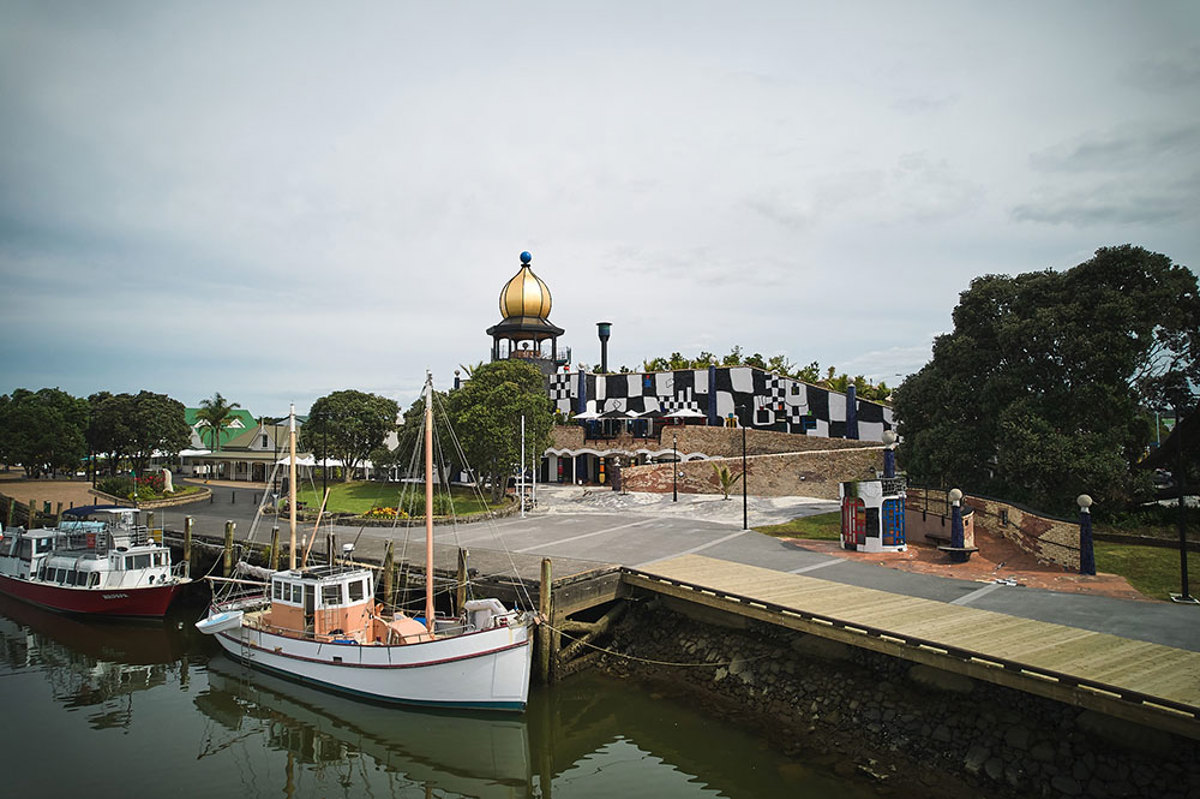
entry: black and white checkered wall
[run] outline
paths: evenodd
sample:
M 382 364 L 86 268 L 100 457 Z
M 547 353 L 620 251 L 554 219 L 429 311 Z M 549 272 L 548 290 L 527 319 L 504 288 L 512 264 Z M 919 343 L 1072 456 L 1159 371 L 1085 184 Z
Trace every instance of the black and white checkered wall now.
M 614 410 L 642 413 L 653 411 L 668 413 L 683 410 L 695 411 L 718 423 L 732 415 L 752 428 L 839 438 L 846 434 L 846 395 L 750 367 L 718 367 L 711 371 L 705 369 L 668 372 L 584 375 L 586 409 L 601 413 Z M 857 415 L 860 440 L 881 441 L 884 430 L 893 428 L 892 409 L 867 400 L 857 400 Z M 579 373 L 560 373 L 551 377 L 550 396 L 555 408 L 565 414 L 579 411 L 580 382 Z

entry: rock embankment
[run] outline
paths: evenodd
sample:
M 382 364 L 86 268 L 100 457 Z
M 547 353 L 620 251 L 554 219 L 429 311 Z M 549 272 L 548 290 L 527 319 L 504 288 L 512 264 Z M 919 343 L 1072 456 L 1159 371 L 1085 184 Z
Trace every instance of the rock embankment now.
M 898 795 L 1021 797 L 1159 797 L 1163 799 L 1200 799 L 1200 743 L 1010 689 L 816 637 L 753 622 L 722 626 L 722 620 L 708 614 L 701 622 L 669 609 L 662 599 L 636 604 L 615 632 L 612 649 L 639 659 L 607 655 L 600 662 L 610 673 L 641 678 L 710 705 L 714 711 L 764 729 L 773 743 L 802 758 L 880 782 L 880 790 Z M 667 667 L 661 663 L 709 664 Z

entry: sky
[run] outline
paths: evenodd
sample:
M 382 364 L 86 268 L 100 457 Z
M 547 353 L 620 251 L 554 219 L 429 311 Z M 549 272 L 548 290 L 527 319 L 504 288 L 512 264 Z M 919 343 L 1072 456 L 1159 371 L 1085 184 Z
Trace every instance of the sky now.
M 932 338 L 952 329 L 951 311 L 974 276 L 1072 268 L 1103 246 L 1136 243 L 1196 270 L 1200 265 L 1200 4 L 1189 2 L 646 2 L 0 2 L 0 393 L 55 386 L 72 393 L 156 391 L 193 406 L 216 391 L 257 415 L 282 415 L 332 391 L 355 388 L 411 403 L 428 369 L 445 389 L 456 369 L 491 357 L 486 328 L 499 321 L 498 296 L 526 249 L 553 296 L 552 314 L 577 362 L 599 363 L 596 321 L 613 322 L 608 364 L 635 368 L 654 356 L 743 349 L 896 384 L 929 361 Z

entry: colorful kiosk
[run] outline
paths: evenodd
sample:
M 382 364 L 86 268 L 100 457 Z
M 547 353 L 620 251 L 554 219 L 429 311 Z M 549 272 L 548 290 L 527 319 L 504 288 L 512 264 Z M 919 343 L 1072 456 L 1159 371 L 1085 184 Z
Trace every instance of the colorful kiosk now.
M 894 450 L 897 436 L 889 430 L 884 433 L 885 452 L 883 474 L 876 479 L 844 482 L 839 484 L 839 496 L 841 507 L 841 545 L 843 549 L 868 552 L 906 551 L 905 522 L 906 478 L 896 476 Z

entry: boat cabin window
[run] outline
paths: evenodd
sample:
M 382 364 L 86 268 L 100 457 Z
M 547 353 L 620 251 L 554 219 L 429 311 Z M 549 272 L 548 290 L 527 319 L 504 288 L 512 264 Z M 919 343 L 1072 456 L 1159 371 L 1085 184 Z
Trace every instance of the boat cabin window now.
M 286 582 L 277 580 L 273 582 L 272 594 L 274 599 L 291 604 L 300 605 L 303 600 L 303 590 L 302 585 L 294 583 Z
M 36 554 L 41 554 L 50 552 L 52 548 L 51 539 L 47 538 L 37 539 L 37 545 L 35 551 Z
M 348 583 L 348 596 L 351 603 L 360 602 L 364 597 L 363 580 L 356 580 Z
M 98 572 L 91 572 L 88 576 L 88 587 L 93 588 L 98 587 L 99 583 L 99 578 L 100 576 Z
M 335 584 L 322 586 L 322 605 L 328 607 L 343 604 L 341 587 L 341 584 Z
M 153 562 L 155 566 L 166 566 L 166 553 L 161 551 L 160 551 L 153 554 Z
M 21 539 L 20 544 L 19 557 L 24 560 L 30 560 L 32 555 L 32 548 L 33 540 L 25 538 L 27 539 Z
M 77 571 L 72 569 L 67 572 L 67 576 L 65 582 L 66 585 L 78 585 L 78 575 Z
M 283 599 L 283 594 L 284 584 L 278 581 L 274 581 L 272 588 L 272 595 L 273 599 Z

